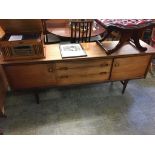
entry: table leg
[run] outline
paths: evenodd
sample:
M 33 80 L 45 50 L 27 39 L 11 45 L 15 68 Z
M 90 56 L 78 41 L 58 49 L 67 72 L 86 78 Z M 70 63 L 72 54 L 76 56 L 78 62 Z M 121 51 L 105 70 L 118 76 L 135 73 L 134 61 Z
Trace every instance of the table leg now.
M 137 49 L 143 52 L 147 50 L 147 49 L 148 48 L 144 47 L 141 46 L 139 41 L 141 36 L 142 32 L 134 32 L 131 38 L 132 40 L 133 38 L 133 43 L 134 43 Z
M 106 49 L 103 44 L 99 41 L 96 41 L 96 42 L 100 47 L 104 49 L 107 55 L 109 55 L 113 53 L 123 46 L 124 43 L 129 42 L 131 35 L 131 33 L 121 32 L 121 36 L 117 45 L 112 49 Z M 109 31 L 109 33 L 111 32 L 113 31 Z
M 129 80 L 124 80 L 126 81 L 121 81 L 121 82 L 123 85 L 122 94 L 124 94 L 126 88 Z

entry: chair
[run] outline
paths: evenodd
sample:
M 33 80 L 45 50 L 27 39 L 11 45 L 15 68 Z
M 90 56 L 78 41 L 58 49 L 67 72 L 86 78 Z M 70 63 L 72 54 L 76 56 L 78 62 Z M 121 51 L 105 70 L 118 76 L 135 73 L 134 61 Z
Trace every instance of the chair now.
M 81 20 L 77 20 L 79 21 L 71 21 L 71 43 L 82 42 L 90 42 L 91 38 L 91 34 L 92 28 L 93 20 L 83 20 L 85 21 Z
M 44 43 L 47 44 L 59 43 L 61 41 L 59 37 L 55 35 L 48 32 L 47 27 L 47 22 L 46 24 L 47 20 L 48 19 L 42 19 L 43 35 L 44 33 L 45 37 Z

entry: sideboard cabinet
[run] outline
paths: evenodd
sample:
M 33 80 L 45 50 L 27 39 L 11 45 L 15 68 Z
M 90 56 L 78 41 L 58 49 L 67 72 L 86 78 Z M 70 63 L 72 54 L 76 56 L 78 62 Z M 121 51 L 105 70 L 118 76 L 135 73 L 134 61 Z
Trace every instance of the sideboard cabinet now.
M 119 81 L 123 84 L 123 88 L 122 93 L 124 93 L 126 87 L 129 80 L 143 78 L 145 78 L 147 74 L 152 58 L 155 53 L 155 50 L 151 47 L 143 42 L 140 43 L 147 47 L 147 51 L 143 52 L 140 52 L 130 44 L 125 45 L 116 52 L 111 55 L 107 56 L 104 50 L 99 47 L 96 43 L 83 43 L 81 44 L 83 48 L 87 54 L 87 57 L 78 57 L 74 58 L 62 59 L 59 48 L 59 44 L 45 45 L 44 50 L 45 48 L 46 57 L 41 59 L 31 60 L 22 60 L 6 61 L 0 60 L 0 62 L 4 70 L 8 80 L 9 85 L 12 90 L 31 89 L 37 90 L 41 88 L 47 87 L 51 87 L 72 85 L 81 84 L 96 83 L 114 81 Z M 107 46 L 111 46 L 116 42 L 106 42 Z

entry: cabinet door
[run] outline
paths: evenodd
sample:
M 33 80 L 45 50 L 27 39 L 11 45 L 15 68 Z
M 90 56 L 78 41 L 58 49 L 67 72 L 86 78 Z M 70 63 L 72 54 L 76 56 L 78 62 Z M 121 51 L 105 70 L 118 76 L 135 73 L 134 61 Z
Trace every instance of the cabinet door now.
M 5 66 L 5 70 L 9 81 L 10 83 L 11 88 L 16 90 L 17 89 L 32 88 L 48 86 L 54 85 L 56 82 L 55 77 L 54 64 L 27 64 L 23 65 L 19 64 L 20 65 L 15 65 Z
M 145 76 L 145 73 L 151 58 L 151 55 L 146 55 L 144 56 L 136 56 L 121 58 L 115 58 L 114 61 L 112 70 L 111 79 L 112 80 L 123 80 L 127 79 L 142 78 Z

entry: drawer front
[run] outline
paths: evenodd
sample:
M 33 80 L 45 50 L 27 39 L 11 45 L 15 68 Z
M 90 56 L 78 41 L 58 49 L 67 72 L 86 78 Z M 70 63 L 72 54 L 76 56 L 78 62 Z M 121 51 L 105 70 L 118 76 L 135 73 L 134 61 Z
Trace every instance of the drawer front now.
M 57 75 L 57 79 L 58 85 L 64 85 L 77 84 L 90 83 L 95 82 L 93 83 L 97 82 L 101 82 L 105 81 L 109 79 L 110 73 L 108 72 L 100 72 L 98 73 L 93 73 L 85 74 L 83 73 L 75 75 L 76 74 L 69 74 Z
M 24 65 L 19 65 L 9 66 L 5 66 L 5 70 L 9 81 L 12 88 L 13 89 L 33 88 L 37 87 L 41 87 L 48 86 L 52 85 L 56 83 L 55 73 L 54 69 L 54 65 L 52 64 L 33 64 L 31 65 L 28 64 Z
M 83 61 L 69 62 L 57 63 L 56 66 L 56 71 L 57 81 L 58 85 L 62 85 L 77 84 L 89 83 L 96 82 L 100 82 L 104 81 L 109 80 L 110 72 L 112 61 L 113 60 L 108 59 L 104 60 L 104 59 L 102 60 L 95 60 Z
M 59 76 L 57 77 L 58 83 L 58 85 L 64 85 L 77 84 L 90 83 L 95 82 L 93 83 L 98 82 L 100 82 L 108 80 L 109 76 L 109 73 L 104 73 L 104 74 L 102 73 L 98 73 L 100 74 L 95 74 L 83 75 L 79 75 L 77 76 L 73 75 L 69 75 Z
M 110 71 L 110 67 L 103 67 L 100 66 L 96 67 L 91 67 L 77 68 L 68 69 L 67 67 L 67 69 L 57 70 L 56 71 L 57 76 L 68 75 L 76 75 L 74 76 L 79 75 L 83 75 L 96 74 L 100 74 L 98 73 L 102 74 L 109 73 Z
M 112 59 L 104 59 L 106 60 L 102 59 L 103 60 L 99 59 L 97 60 L 88 60 L 72 61 L 62 62 L 56 63 L 56 69 L 59 70 L 65 70 L 75 68 L 79 68 L 92 67 L 96 66 L 103 67 L 110 67 L 112 62 Z

